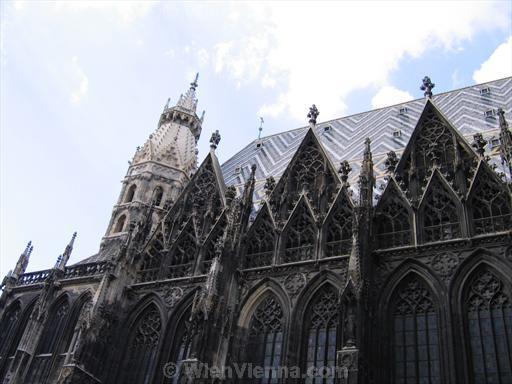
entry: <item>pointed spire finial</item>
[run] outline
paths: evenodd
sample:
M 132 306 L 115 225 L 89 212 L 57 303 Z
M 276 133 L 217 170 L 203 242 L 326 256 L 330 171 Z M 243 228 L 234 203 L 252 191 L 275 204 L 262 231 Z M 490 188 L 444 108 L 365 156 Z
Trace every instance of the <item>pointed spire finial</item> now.
M 435 86 L 435 84 L 431 81 L 430 77 L 426 76 L 425 76 L 422 81 L 422 86 L 419 88 L 424 91 L 425 91 L 424 94 L 425 97 L 429 99 L 433 96 L 432 90 Z
M 263 128 L 264 121 L 263 117 L 260 117 L 260 125 L 258 129 L 259 130 L 258 139 L 258 141 L 261 137 L 261 135 Z
M 18 278 L 23 274 L 24 274 L 28 265 L 30 256 L 33 250 L 32 242 L 30 241 L 29 241 L 26 247 L 20 256 L 14 270 L 12 274 L 13 277 Z
M 212 135 L 210 141 L 210 146 L 213 150 L 216 149 L 221 139 L 221 137 L 219 133 L 219 130 L 216 130 Z
M 267 199 L 269 198 L 272 193 L 273 189 L 274 190 L 276 183 L 276 182 L 273 176 L 269 176 L 266 180 L 264 186 L 265 195 Z
M 198 85 L 198 81 L 199 73 L 196 73 L 195 79 L 194 80 L 190 85 L 191 87 L 190 88 L 195 91 L 197 89 Z
M 387 153 L 387 158 L 385 162 L 386 170 L 386 171 L 388 174 L 392 174 L 395 170 L 397 164 L 399 160 L 397 155 L 396 152 L 392 151 L 391 151 Z
M 309 108 L 309 112 L 307 116 L 309 118 L 309 122 L 311 126 L 315 126 L 317 121 L 317 117 L 319 116 L 319 112 L 315 104 L 314 104 Z
M 67 264 L 71 255 L 71 253 L 73 249 L 74 242 L 77 236 L 77 232 L 74 232 L 70 241 L 66 247 L 65 248 L 64 253 L 60 256 L 59 257 L 60 259 L 57 267 L 61 269 L 65 269 L 64 268 Z
M 169 108 L 170 102 L 170 98 L 168 98 L 166 103 L 164 107 L 164 112 L 168 110 Z

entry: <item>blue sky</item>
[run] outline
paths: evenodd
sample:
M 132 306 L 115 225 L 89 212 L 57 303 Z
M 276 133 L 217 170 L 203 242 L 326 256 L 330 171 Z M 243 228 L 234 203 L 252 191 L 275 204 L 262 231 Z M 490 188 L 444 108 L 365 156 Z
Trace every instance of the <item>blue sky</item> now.
M 311 3 L 99 2 L 17 2 L 1 1 L 0 70 L 0 276 L 13 268 L 27 241 L 32 240 L 35 247 L 28 270 L 46 269 L 52 266 L 75 230 L 78 234 L 71 263 L 97 252 L 130 159 L 136 149 L 156 127 L 160 112 L 169 96 L 172 105 L 186 89 L 196 71 L 200 72 L 198 93 L 200 110 L 206 110 L 203 134 L 199 142 L 200 160 L 205 156 L 211 132 L 218 129 L 223 137 L 217 152 L 221 161 L 225 161 L 257 136 L 260 116 L 265 118 L 264 135 L 305 125 L 308 105 L 316 103 L 324 120 L 421 97 L 419 86 L 423 75 L 429 74 L 436 84 L 436 93 L 512 75 L 512 27 L 511 2 L 371 2 Z

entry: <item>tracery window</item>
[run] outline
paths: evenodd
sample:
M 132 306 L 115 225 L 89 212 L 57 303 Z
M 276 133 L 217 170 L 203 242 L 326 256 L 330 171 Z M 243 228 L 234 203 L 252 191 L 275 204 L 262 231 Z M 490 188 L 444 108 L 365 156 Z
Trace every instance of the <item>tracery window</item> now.
M 156 360 L 162 325 L 160 314 L 158 310 L 154 305 L 150 305 L 142 314 L 133 329 L 127 352 L 127 356 L 123 373 L 123 384 L 149 384 L 156 364 Z
M 440 367 L 439 327 L 438 310 L 430 291 L 422 280 L 414 275 L 403 281 L 394 292 L 391 307 L 393 347 L 393 383 L 400 384 L 414 384 L 423 383 L 427 384 L 440 383 L 441 378 Z
M 292 222 L 286 233 L 286 243 L 283 262 L 286 263 L 301 261 L 312 259 L 314 254 L 314 247 L 316 236 L 316 227 L 314 222 L 306 207 L 303 204 L 297 213 L 291 218 Z
M 265 377 L 251 378 L 247 378 L 243 383 L 265 384 L 282 382 L 278 377 L 277 367 L 280 367 L 283 350 L 284 318 L 283 310 L 277 299 L 272 295 L 267 295 L 256 308 L 253 314 L 249 324 L 247 339 L 243 349 L 246 355 L 246 361 L 253 364 L 254 367 L 264 367 L 266 371 Z
M 306 312 L 307 313 L 305 333 L 304 337 L 307 341 L 305 353 L 304 364 L 308 372 L 314 372 L 309 368 L 316 367 L 322 373 L 319 368 L 328 367 L 331 373 L 335 371 L 337 345 L 339 321 L 339 314 L 337 293 L 331 285 L 326 285 L 315 295 Z M 330 384 L 334 383 L 334 377 L 318 377 L 309 377 L 305 383 L 312 384 Z
M 461 237 L 461 232 L 460 221 L 456 203 L 451 195 L 444 188 L 440 182 L 432 183 L 423 205 L 424 241 L 428 242 L 453 239 Z
M 325 257 L 330 257 L 344 255 L 350 253 L 352 242 L 352 211 L 347 200 L 343 198 L 338 204 L 334 213 L 326 225 L 326 232 Z
M 206 274 L 210 269 L 212 262 L 216 255 L 216 245 L 219 240 L 221 240 L 224 234 L 224 229 L 227 225 L 224 219 L 222 217 L 219 222 L 215 226 L 213 232 L 205 244 L 204 252 L 202 258 L 201 264 L 199 267 L 199 273 Z
M 411 230 L 409 218 L 409 214 L 406 208 L 399 198 L 391 196 L 380 209 L 376 218 L 377 226 L 376 230 L 377 234 L 377 242 L 379 248 L 387 248 L 403 246 L 411 244 Z
M 250 231 L 250 233 L 247 239 L 247 250 L 246 248 L 244 267 L 247 268 L 251 268 L 267 266 L 272 264 L 274 251 L 275 235 L 273 226 L 270 222 L 268 216 L 257 218 Z
M 189 319 L 190 317 L 191 308 L 188 308 L 182 316 L 176 329 L 176 333 L 172 339 L 176 341 L 172 347 L 170 358 L 167 360 L 175 363 L 176 371 L 180 373 L 171 378 L 166 378 L 165 383 L 180 384 L 180 379 L 185 372 L 181 372 L 181 362 L 185 360 L 189 357 L 190 350 L 192 343 L 192 337 Z
M 30 304 L 30 306 L 22 313 L 17 311 L 20 309 L 19 302 L 15 303 L 11 308 L 11 313 L 4 318 L 14 320 L 15 316 L 17 319 L 17 323 L 11 331 L 7 333 L 4 333 L 4 337 L 7 336 L 7 339 L 1 338 L 0 350 L 1 354 L 1 361 L 4 361 L 3 366 L 0 363 L 0 382 L 4 378 L 6 373 L 10 371 L 17 349 L 24 332 L 34 305 L 35 301 Z M 18 312 L 16 316 L 14 312 Z
M 506 191 L 492 175 L 478 174 L 472 192 L 471 203 L 471 207 L 473 218 L 473 222 L 475 234 L 479 234 L 502 231 L 512 228 L 512 211 L 510 198 Z
M 191 275 L 197 249 L 194 231 L 190 221 L 178 238 L 175 245 L 171 251 L 169 263 L 166 268 L 166 278 L 176 278 Z
M 474 384 L 512 383 L 512 295 L 509 288 L 493 273 L 488 269 L 481 269 L 471 279 L 465 295 L 465 306 L 466 328 L 469 336 L 470 346 L 470 363 Z
M 159 233 L 148 248 L 143 257 L 140 273 L 139 271 L 138 275 L 138 282 L 144 282 L 157 280 L 159 274 L 161 269 L 162 257 L 164 247 L 163 242 L 163 237 Z
M 28 383 L 40 383 L 45 381 L 50 372 L 52 357 L 61 341 L 63 333 L 65 329 L 65 324 L 69 310 L 69 304 L 67 300 L 64 300 L 55 307 L 52 314 L 47 319 L 41 337 L 41 339 L 36 349 L 36 353 L 29 371 L 28 377 L 26 381 Z

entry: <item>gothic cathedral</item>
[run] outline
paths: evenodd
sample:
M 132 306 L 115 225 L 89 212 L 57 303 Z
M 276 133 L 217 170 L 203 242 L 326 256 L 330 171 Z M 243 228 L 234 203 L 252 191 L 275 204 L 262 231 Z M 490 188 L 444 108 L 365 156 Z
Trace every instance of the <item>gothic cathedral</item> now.
M 174 106 L 165 105 L 156 129 L 131 160 L 98 253 L 73 265 L 68 265 L 76 232 L 52 269 L 26 273 L 33 246 L 29 243 L 11 272 L 3 279 L 0 303 L 0 383 L 147 384 L 203 383 L 474 384 L 512 384 L 512 133 L 507 122 L 512 116 L 512 77 L 435 95 L 430 78 L 423 78 L 424 98 L 317 124 L 319 110 L 313 105 L 308 113 L 309 126 L 256 139 L 221 166 L 215 152 L 221 138 L 217 130 L 211 135 L 211 150 L 198 167 L 197 148 L 205 115 L 197 115 L 197 77 Z

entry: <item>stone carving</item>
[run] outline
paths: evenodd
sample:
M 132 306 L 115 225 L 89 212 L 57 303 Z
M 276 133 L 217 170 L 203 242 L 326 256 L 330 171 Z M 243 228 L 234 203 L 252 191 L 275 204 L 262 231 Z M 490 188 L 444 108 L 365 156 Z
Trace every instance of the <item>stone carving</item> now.
M 175 306 L 178 301 L 183 297 L 184 292 L 182 288 L 178 287 L 169 287 L 163 291 L 163 299 L 167 306 L 171 308 Z
M 289 292 L 291 296 L 296 296 L 305 285 L 307 281 L 307 276 L 303 273 L 295 273 L 287 276 L 284 281 L 284 285 L 285 289 Z
M 459 257 L 453 253 L 447 252 L 449 253 L 442 253 L 435 255 L 431 258 L 430 265 L 439 275 L 445 282 L 449 281 L 459 263 Z

